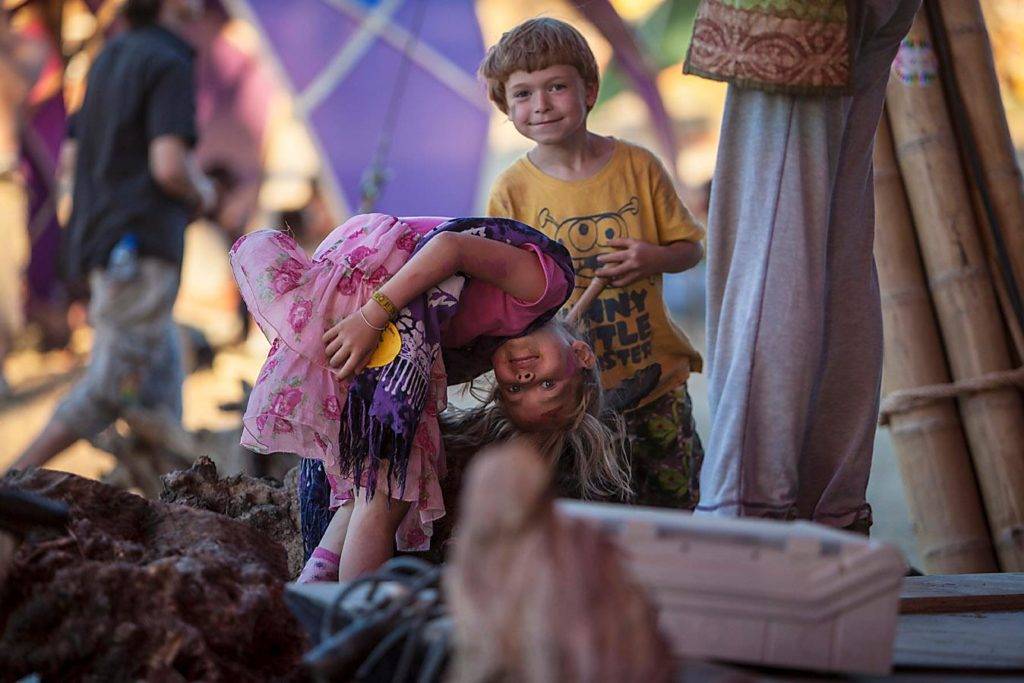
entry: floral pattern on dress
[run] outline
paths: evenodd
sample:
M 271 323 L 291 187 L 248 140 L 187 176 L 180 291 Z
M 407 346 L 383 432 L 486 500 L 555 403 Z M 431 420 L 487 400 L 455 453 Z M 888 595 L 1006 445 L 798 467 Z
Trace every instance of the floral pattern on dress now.
M 353 295 L 357 291 L 358 281 L 356 277 L 354 277 L 357 271 L 350 271 L 350 272 L 342 276 L 338 281 L 336 288 L 339 293 L 345 295 Z
M 396 247 L 404 251 L 411 252 L 414 250 L 419 240 L 419 236 L 410 230 L 403 234 L 396 242 Z
M 288 387 L 279 391 L 274 397 L 271 404 L 270 409 L 271 414 L 281 417 L 290 417 L 301 402 L 303 397 L 303 393 L 301 389 L 294 387 Z
M 329 396 L 323 399 L 322 408 L 324 417 L 332 421 L 339 421 L 341 416 L 339 402 L 336 396 Z
M 312 316 L 313 304 L 312 300 L 302 299 L 298 299 L 292 303 L 289 313 L 288 321 L 292 329 L 295 333 L 301 333 Z
M 271 288 L 276 295 L 284 295 L 296 288 L 299 284 L 303 271 L 302 263 L 293 258 L 284 258 L 269 269 L 270 274 Z

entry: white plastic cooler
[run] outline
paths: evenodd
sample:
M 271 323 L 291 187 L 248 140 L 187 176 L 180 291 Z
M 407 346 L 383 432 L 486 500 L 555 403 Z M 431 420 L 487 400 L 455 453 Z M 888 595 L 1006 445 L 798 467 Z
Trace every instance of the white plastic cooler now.
M 590 519 L 602 525 L 625 552 L 627 562 L 638 582 L 648 589 L 659 612 L 660 623 L 676 655 L 793 668 L 882 675 L 890 671 L 897 618 L 899 594 L 906 567 L 901 553 L 895 547 L 812 523 L 692 516 L 684 512 L 559 500 L 559 511 L 571 517 Z

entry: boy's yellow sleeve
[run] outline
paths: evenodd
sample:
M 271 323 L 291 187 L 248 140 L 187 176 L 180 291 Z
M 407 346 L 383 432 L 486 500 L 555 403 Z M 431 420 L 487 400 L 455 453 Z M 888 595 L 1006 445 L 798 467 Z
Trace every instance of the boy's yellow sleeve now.
M 508 196 L 505 190 L 504 183 L 499 179 L 492 187 L 488 197 L 486 209 L 486 215 L 491 217 L 504 218 L 510 218 L 513 216 L 511 204 L 508 200 Z
M 668 173 L 659 161 L 652 156 L 651 176 L 653 185 L 652 198 L 659 244 L 665 244 L 683 240 L 699 242 L 704 238 L 706 231 L 682 202 Z

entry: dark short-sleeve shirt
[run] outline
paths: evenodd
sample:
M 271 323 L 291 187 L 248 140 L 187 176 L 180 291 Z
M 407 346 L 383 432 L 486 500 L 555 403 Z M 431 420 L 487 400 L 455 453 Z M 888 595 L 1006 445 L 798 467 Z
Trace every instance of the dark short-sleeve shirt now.
M 127 232 L 136 234 L 140 253 L 180 265 L 183 254 L 184 232 L 190 213 L 185 203 L 163 192 L 149 173 L 149 147 L 152 140 L 165 135 L 179 136 L 190 148 L 196 141 L 194 75 L 194 51 L 184 40 L 158 25 L 127 31 L 107 44 L 90 69 L 84 103 L 71 122 L 68 134 L 78 142 L 72 212 L 68 228 L 64 256 L 68 276 L 75 280 L 84 277 L 92 267 L 105 267 L 114 246 Z

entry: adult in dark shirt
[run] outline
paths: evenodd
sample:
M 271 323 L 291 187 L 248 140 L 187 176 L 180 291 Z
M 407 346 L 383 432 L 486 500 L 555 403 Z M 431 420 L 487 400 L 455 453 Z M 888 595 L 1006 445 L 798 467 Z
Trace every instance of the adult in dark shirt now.
M 63 400 L 48 424 L 13 465 L 17 467 L 40 466 L 80 438 L 94 437 L 128 409 L 141 408 L 170 420 L 180 420 L 182 372 L 177 335 L 171 313 L 179 285 L 185 228 L 191 216 L 212 210 L 216 201 L 212 183 L 198 171 L 190 151 L 196 140 L 193 51 L 180 35 L 184 27 L 202 15 L 202 0 L 128 0 L 123 10 L 132 28 L 107 44 L 90 69 L 85 100 L 73 119 L 60 163 L 64 169 L 73 168 L 72 210 L 62 257 L 66 274 L 71 280 L 88 280 L 90 291 L 89 316 L 94 332 L 92 356 L 86 375 Z

